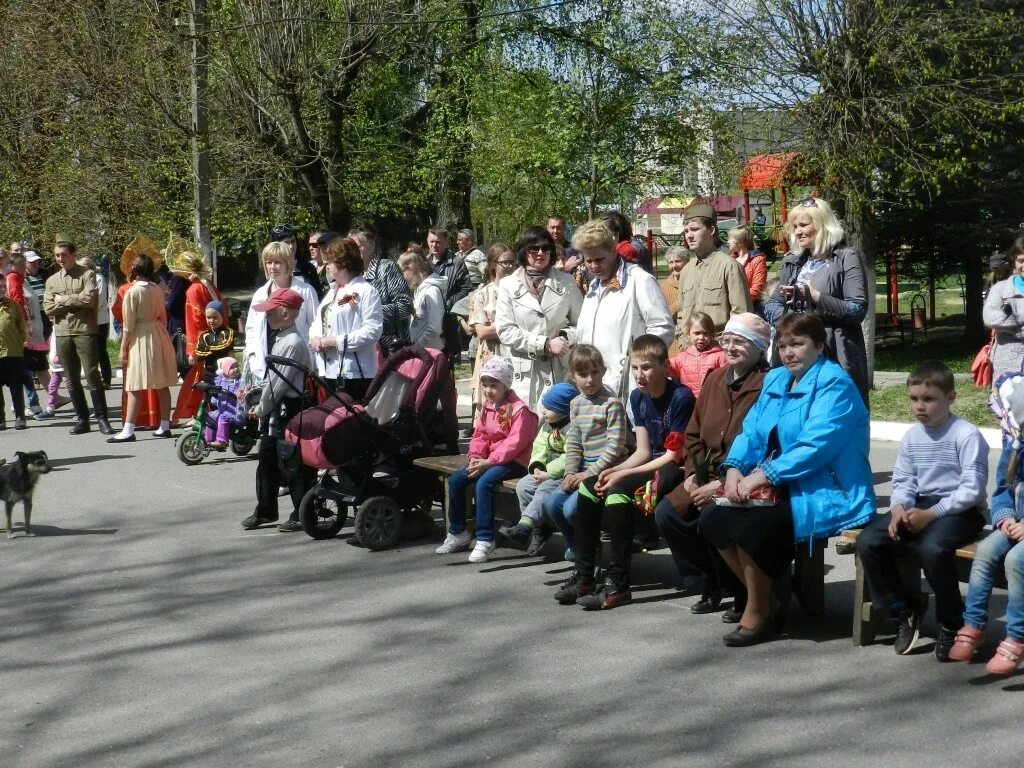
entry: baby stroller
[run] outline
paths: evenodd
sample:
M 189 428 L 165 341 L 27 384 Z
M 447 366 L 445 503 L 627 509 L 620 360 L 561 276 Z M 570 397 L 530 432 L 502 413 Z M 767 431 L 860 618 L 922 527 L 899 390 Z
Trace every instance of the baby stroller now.
M 356 543 L 376 551 L 394 546 L 400 538 L 418 538 L 428 535 L 434 523 L 430 510 L 435 500 L 440 500 L 442 488 L 436 473 L 413 466 L 413 461 L 422 456 L 458 453 L 457 397 L 451 372 L 442 352 L 409 346 L 389 357 L 369 387 L 363 404 L 340 391 L 325 401 L 294 416 L 286 429 L 284 439 L 298 446 L 304 464 L 324 471 L 300 504 L 299 518 L 307 535 L 319 540 L 334 537 L 345 524 L 352 509 Z
M 176 449 L 178 457 L 183 463 L 190 466 L 198 464 L 212 451 L 204 436 L 204 426 L 216 430 L 217 424 L 216 412 L 211 410 L 212 399 L 217 396 L 235 398 L 233 393 L 205 382 L 199 382 L 192 385 L 203 392 L 203 398 L 199 405 L 192 425 L 180 434 L 176 441 Z M 236 456 L 245 456 L 252 450 L 260 436 L 257 421 L 248 417 L 243 423 L 231 425 L 229 433 L 229 447 Z M 261 395 L 261 390 L 257 388 L 249 391 L 245 397 L 245 407 L 246 411 L 255 406 Z

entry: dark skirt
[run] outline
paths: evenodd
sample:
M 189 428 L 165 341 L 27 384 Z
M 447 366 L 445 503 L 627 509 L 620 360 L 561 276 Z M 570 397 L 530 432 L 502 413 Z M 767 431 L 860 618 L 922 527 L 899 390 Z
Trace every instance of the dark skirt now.
M 710 504 L 702 510 L 700 518 L 700 531 L 716 549 L 723 550 L 735 545 L 748 554 L 755 563 L 769 578 L 778 579 L 787 573 L 795 557 L 794 532 L 791 513 L 788 503 L 784 502 L 776 506 L 768 507 L 738 507 Z

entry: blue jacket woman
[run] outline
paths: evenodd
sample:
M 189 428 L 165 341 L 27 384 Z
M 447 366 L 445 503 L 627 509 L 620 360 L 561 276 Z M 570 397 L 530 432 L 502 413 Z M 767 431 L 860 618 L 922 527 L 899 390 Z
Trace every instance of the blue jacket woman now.
M 856 386 L 839 365 L 821 356 L 793 386 L 794 377 L 787 368 L 776 368 L 766 375 L 760 397 L 744 420 L 743 431 L 734 441 L 723 467 L 734 467 L 745 475 L 758 466 L 773 486 L 785 488 L 789 494 L 795 540 L 800 541 L 832 535 L 841 530 L 863 524 L 875 513 L 876 504 L 868 455 L 869 437 L 869 416 Z M 779 450 L 777 456 L 766 458 L 770 433 L 775 427 L 777 431 Z

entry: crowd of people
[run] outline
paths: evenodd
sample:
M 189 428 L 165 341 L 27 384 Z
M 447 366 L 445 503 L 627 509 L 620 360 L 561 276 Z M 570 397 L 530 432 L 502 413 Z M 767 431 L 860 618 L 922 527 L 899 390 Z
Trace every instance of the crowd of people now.
M 231 313 L 199 253 L 162 254 L 144 243 L 126 251 L 121 270 L 129 277 L 110 307 L 121 328 L 120 360 L 125 373 L 123 428 L 110 442 L 131 441 L 145 417 L 156 438 L 170 436 L 172 421 L 194 414 L 192 387 L 184 387 L 172 416 L 169 390 L 181 377 L 219 382 L 234 392 L 243 373 L 263 394 L 242 414 L 260 422 L 256 507 L 245 529 L 278 522 L 278 488 L 290 490 L 292 513 L 278 528 L 299 531 L 298 507 L 315 476 L 308 467 L 282 474 L 280 435 L 303 404 L 301 371 L 267 365 L 268 356 L 283 357 L 315 370 L 333 387 L 361 400 L 385 358 L 411 343 L 442 351 L 454 363 L 470 340 L 474 412 L 467 466 L 449 478 L 449 527 L 439 555 L 468 550 L 470 562 L 485 562 L 500 544 L 538 553 L 556 530 L 563 535 L 574 573 L 553 595 L 561 603 L 606 610 L 630 601 L 630 557 L 650 537 L 668 542 L 683 588 L 697 596 L 695 614 L 718 613 L 735 626 L 723 639 L 730 646 L 754 645 L 780 630 L 788 600 L 788 575 L 797 547 L 854 526 L 866 526 L 857 543 L 876 607 L 896 620 L 896 652 L 907 653 L 915 643 L 926 603 L 900 583 L 895 559 L 905 550 L 916 551 L 935 592 L 939 634 L 934 652 L 940 660 L 970 658 L 983 636 L 993 569 L 1004 559 L 1011 590 L 1007 635 L 989 669 L 1010 671 L 1024 658 L 1024 531 L 1014 504 L 1016 462 L 1002 461 L 993 499 L 995 532 L 981 545 L 965 612 L 955 571 L 955 550 L 983 530 L 987 505 L 987 447 L 976 427 L 949 413 L 955 394 L 952 374 L 941 363 L 923 362 L 908 379 L 910 405 L 917 422 L 900 447 L 890 513 L 878 517 L 868 454 L 867 359 L 861 324 L 867 310 L 866 270 L 827 201 L 810 196 L 789 211 L 790 245 L 772 290 L 751 229 L 733 228 L 724 251 L 714 210 L 696 203 L 684 215 L 684 245 L 666 254 L 670 274 L 658 284 L 648 252 L 634 243 L 627 218 L 611 213 L 579 225 L 568 242 L 562 218 L 526 228 L 514 246 L 477 248 L 472 230 L 460 230 L 453 252 L 446 230 L 433 229 L 393 259 L 385 257 L 373 228 L 310 233 L 310 259 L 298 261 L 295 230 L 279 226 L 260 255 L 262 275 L 246 317 L 241 368 L 232 355 Z M 53 249 L 57 272 L 40 281 L 35 254 L 4 253 L 0 321 L 0 382 L 11 390 L 16 428 L 25 428 L 24 396 L 62 370 L 76 415 L 73 435 L 90 430 L 82 379 L 85 374 L 99 431 L 113 435 L 107 415 L 97 270 L 79 258 L 72 240 L 61 236 Z M 993 357 L 1003 372 L 1024 368 L 1024 240 L 1005 257 L 1013 271 L 988 293 L 984 320 L 995 332 Z M 496 531 L 491 496 L 495 486 L 516 478 L 521 518 Z M 601 530 L 610 537 L 610 559 L 600 571 Z M 474 535 L 468 532 L 466 490 L 473 487 Z M 222 448 L 225 434 L 219 423 L 211 443 Z M 236 403 L 227 403 L 225 419 L 238 416 Z

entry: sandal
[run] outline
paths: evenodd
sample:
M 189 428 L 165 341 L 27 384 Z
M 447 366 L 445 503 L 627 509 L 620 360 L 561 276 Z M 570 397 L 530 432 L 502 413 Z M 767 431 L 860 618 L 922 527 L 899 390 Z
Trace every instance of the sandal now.
M 957 661 L 970 661 L 976 653 L 977 647 L 983 643 L 985 638 L 985 634 L 983 630 L 965 625 L 957 632 L 952 646 L 949 652 L 948 660 Z
M 1024 659 L 1024 643 L 1007 638 L 1001 642 L 993 656 L 986 665 L 987 673 L 998 675 L 1007 675 L 1013 673 Z

